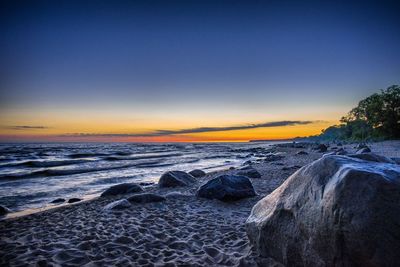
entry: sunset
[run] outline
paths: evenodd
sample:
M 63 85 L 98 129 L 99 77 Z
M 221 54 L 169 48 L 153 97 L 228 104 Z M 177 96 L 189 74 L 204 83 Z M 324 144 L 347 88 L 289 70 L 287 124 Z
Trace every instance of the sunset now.
M 3 67 L 0 115 L 0 140 L 8 142 L 17 141 L 165 141 L 247 141 L 253 139 L 281 139 L 318 134 L 326 127 L 334 124 L 361 99 L 398 81 L 400 52 L 398 48 L 399 39 L 398 16 L 390 6 L 366 4 L 361 8 L 356 4 L 312 3 L 302 5 L 273 2 L 220 1 L 156 2 L 99 1 L 95 3 L 66 2 L 62 4 L 40 1 L 26 4 L 13 3 L 3 4 L 1 47 Z M 213 133 L 189 134 L 176 134 L 161 138 L 126 137 L 122 138 L 92 137 L 98 134 L 149 134 L 161 129 L 177 131 L 181 129 L 205 127 L 228 127 L 276 121 L 314 121 L 306 127 L 285 126 Z M 75 133 L 89 134 L 84 139 Z
M 0 7 L 0 266 L 258 266 L 262 267 L 297 266 L 397 266 L 400 261 L 400 239 L 400 5 L 398 1 L 188 0 L 17 0 L 2 0 Z

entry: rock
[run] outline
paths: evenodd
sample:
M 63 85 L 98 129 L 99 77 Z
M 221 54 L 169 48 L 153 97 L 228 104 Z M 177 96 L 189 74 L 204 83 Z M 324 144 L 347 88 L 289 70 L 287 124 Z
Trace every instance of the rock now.
M 233 167 L 229 167 L 229 170 L 234 170 L 236 168 L 232 166 Z
M 187 186 L 191 184 L 195 183 L 195 178 L 191 175 L 185 172 L 181 171 L 169 171 L 165 173 L 164 173 L 159 180 L 158 185 L 159 183 L 159 187 L 170 187 Z
M 365 148 L 369 148 L 368 147 L 365 143 L 359 143 L 355 148 L 358 150 Z
M 249 170 L 254 169 L 252 166 L 248 165 L 245 166 L 238 169 L 241 170 Z
M 343 146 L 343 144 L 339 142 L 335 145 L 339 146 Z
M 245 161 L 242 165 L 250 165 L 254 163 L 250 160 Z
M 308 152 L 304 151 L 300 151 L 295 154 L 299 155 L 308 155 Z
M 321 153 L 326 152 L 328 148 L 325 144 L 320 144 L 318 145 L 313 149 L 316 150 Z
M 169 192 L 171 193 L 167 193 L 165 196 L 165 198 L 175 199 L 178 198 L 186 198 L 194 196 L 192 195 L 186 194 L 179 192 Z
M 10 212 L 11 212 L 7 207 L 0 205 L 0 216 L 3 216 L 9 213 Z
M 58 198 L 52 201 L 51 202 L 51 203 L 56 204 L 65 202 L 65 199 L 63 198 Z
M 296 170 L 300 168 L 301 168 L 301 166 L 295 165 L 291 166 L 288 166 L 282 167 L 282 170 L 286 171 L 291 170 Z
M 207 174 L 204 171 L 197 169 L 190 171 L 189 174 L 196 178 L 204 177 Z
M 360 154 L 367 153 L 371 152 L 371 149 L 369 147 L 365 147 L 360 149 L 355 153 Z
M 400 166 L 392 164 L 362 160 L 345 156 L 332 155 L 323 157 L 304 167 L 291 176 L 278 188 L 255 205 L 246 223 L 246 227 L 249 238 L 262 257 L 270 257 L 286 266 L 396 266 L 400 261 L 400 244 L 399 240 L 400 226 Z
M 139 185 L 141 186 L 145 186 L 143 187 L 154 185 L 154 182 L 140 182 Z
M 210 199 L 216 199 L 224 201 L 228 201 L 242 199 L 242 198 L 251 197 L 256 195 L 255 191 L 251 182 L 248 178 L 244 176 L 234 175 L 222 175 L 210 180 L 199 188 L 197 192 L 197 196 Z
M 254 168 L 250 168 L 250 169 L 243 170 L 238 172 L 238 175 L 241 175 L 246 176 L 250 178 L 261 178 L 261 174 L 255 169 Z
M 155 194 L 151 193 L 144 193 L 140 194 L 136 194 L 128 198 L 128 202 L 143 203 L 158 202 L 165 201 L 166 199 L 166 198 L 160 195 Z
M 348 157 L 361 159 L 362 160 L 375 162 L 388 163 L 395 164 L 396 162 L 389 158 L 372 153 L 364 153 L 360 154 L 354 154 L 348 155 Z
M 397 164 L 400 164 L 400 158 L 396 157 L 394 157 L 390 159 Z
M 271 154 L 269 155 L 267 155 L 264 160 L 265 162 L 269 162 L 276 161 L 280 160 L 284 158 L 285 157 L 281 155 Z
M 102 209 L 104 210 L 119 210 L 131 207 L 132 206 L 130 202 L 126 199 L 120 199 L 122 200 L 115 201 L 107 205 Z
M 72 198 L 68 200 L 68 203 L 74 203 L 79 202 L 82 200 L 79 198 Z
M 337 155 L 347 155 L 348 153 L 345 149 L 341 148 L 339 149 L 334 153 Z
M 124 194 L 141 192 L 143 191 L 142 187 L 134 183 L 121 183 L 123 184 L 119 184 L 112 186 L 102 193 L 101 196 L 102 197 L 114 196 Z

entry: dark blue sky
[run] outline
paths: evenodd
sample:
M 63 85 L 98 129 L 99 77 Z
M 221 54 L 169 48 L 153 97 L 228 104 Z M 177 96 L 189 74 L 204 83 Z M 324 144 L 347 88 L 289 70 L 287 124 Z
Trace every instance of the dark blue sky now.
M 293 112 L 315 105 L 315 113 L 322 112 L 322 117 L 343 113 L 360 99 L 377 90 L 399 82 L 400 72 L 400 9 L 396 2 L 375 1 L 181 1 L 3 1 L 1 5 L 1 34 L 0 38 L 1 104 L 5 116 L 23 108 L 29 111 L 75 108 L 79 110 L 124 107 L 137 107 L 142 112 L 164 112 L 167 106 L 177 113 L 206 108 L 227 113 L 240 110 L 244 113 L 256 110 L 267 118 L 270 113 L 283 118 L 293 108 Z M 324 106 L 330 109 L 321 111 Z

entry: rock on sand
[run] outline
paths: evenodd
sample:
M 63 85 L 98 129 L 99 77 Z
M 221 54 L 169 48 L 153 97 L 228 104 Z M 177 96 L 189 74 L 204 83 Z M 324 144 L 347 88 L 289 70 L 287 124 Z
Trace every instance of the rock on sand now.
M 290 177 L 278 188 L 255 205 L 246 223 L 248 237 L 262 256 L 271 258 L 287 266 L 396 266 L 400 261 L 400 244 L 399 240 L 400 226 L 400 166 L 393 164 L 383 163 L 375 156 L 370 155 L 371 161 L 344 156 L 330 155 L 322 158 L 304 167 Z
M 236 200 L 248 197 L 252 197 L 256 195 L 255 191 L 251 182 L 248 178 L 244 176 L 234 175 L 222 175 L 210 180 L 199 188 L 197 192 L 197 196 L 210 199 L 216 199 L 226 201 Z
M 152 193 L 144 193 L 140 194 L 136 194 L 128 198 L 128 201 L 138 203 L 143 203 L 158 202 L 165 201 L 166 199 L 166 198 L 160 195 Z
M 102 209 L 107 211 L 110 210 L 118 210 L 128 208 L 132 206 L 130 202 L 126 199 L 120 199 L 122 200 L 115 201 L 105 206 L 105 207 Z
M 181 171 L 169 171 L 165 173 L 164 173 L 159 180 L 159 187 L 170 187 L 187 186 L 194 183 L 195 182 L 195 178 L 191 175 L 185 172 Z
M 101 194 L 101 197 L 113 196 L 118 195 L 130 193 L 134 193 L 141 192 L 143 191 L 142 187 L 136 184 L 132 183 L 123 183 L 121 184 L 120 184 L 112 186 L 105 191 Z

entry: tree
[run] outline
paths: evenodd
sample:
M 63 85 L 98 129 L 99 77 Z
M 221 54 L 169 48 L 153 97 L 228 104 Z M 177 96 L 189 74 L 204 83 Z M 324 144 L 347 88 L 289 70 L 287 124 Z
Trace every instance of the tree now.
M 330 127 L 324 130 L 320 136 L 321 138 L 331 140 L 338 139 L 364 140 L 373 138 L 386 139 L 396 139 L 400 138 L 400 86 L 394 85 L 378 93 L 376 93 L 360 101 L 356 107 L 352 109 L 349 113 L 340 120 L 342 124 Z

